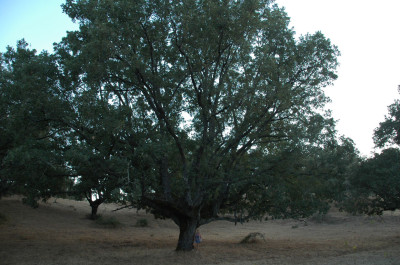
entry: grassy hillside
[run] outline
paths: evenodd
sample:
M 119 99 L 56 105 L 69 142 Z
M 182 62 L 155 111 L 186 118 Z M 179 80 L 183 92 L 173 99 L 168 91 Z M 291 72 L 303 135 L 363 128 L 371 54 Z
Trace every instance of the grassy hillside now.
M 228 222 L 215 222 L 200 228 L 204 240 L 201 244 L 199 250 L 191 253 L 178 253 L 174 251 L 178 236 L 178 227 L 169 220 L 156 220 L 145 212 L 127 209 L 111 212 L 118 206 L 109 204 L 101 207 L 98 212 L 103 216 L 101 221 L 91 221 L 86 217 L 91 209 L 86 202 L 61 199 L 51 199 L 46 203 L 42 203 L 38 209 L 33 209 L 23 205 L 17 196 L 0 199 L 0 250 L 1 264 L 167 264 L 322 264 L 400 264 L 400 214 L 388 212 L 382 217 L 351 216 L 335 211 L 330 212 L 327 216 L 310 218 L 307 223 L 294 220 L 279 220 L 264 222 L 252 222 L 236 226 Z M 251 233 L 261 233 L 265 240 L 258 238 L 246 244 L 239 243 Z

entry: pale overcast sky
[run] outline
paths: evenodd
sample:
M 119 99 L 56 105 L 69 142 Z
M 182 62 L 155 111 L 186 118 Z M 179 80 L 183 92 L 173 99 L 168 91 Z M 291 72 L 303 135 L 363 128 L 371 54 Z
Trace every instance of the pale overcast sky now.
M 383 0 L 379 1 L 367 0 L 277 0 L 278 5 L 285 6 L 288 14 L 291 19 L 291 25 L 299 35 L 309 32 L 321 31 L 338 47 L 342 54 L 339 59 L 338 78 L 332 87 L 326 88 L 326 94 L 333 100 L 329 107 L 333 112 L 333 117 L 339 120 L 337 126 L 339 133 L 352 138 L 362 155 L 370 155 L 374 146 L 372 138 L 374 129 L 384 120 L 384 116 L 388 113 L 387 106 L 393 103 L 395 99 L 400 98 L 397 88 L 400 82 L 400 0 Z
M 400 0 L 383 0 L 379 1 L 365 0 L 276 0 L 277 5 L 284 6 L 291 20 L 291 25 L 298 34 L 313 33 L 320 30 L 338 47 L 342 55 L 339 59 L 340 65 L 338 72 L 339 77 L 332 87 L 326 88 L 326 92 L 333 102 L 328 106 L 333 112 L 333 117 L 338 120 L 337 128 L 339 133 L 353 139 L 362 155 L 369 155 L 373 150 L 373 143 L 372 139 L 373 131 L 384 119 L 388 106 L 400 97 L 397 91 L 397 87 L 400 83 Z M 0 52 L 4 52 L 7 45 L 15 47 L 17 39 L 25 38 L 31 47 L 40 51 L 44 49 L 52 52 L 52 42 L 59 42 L 68 30 L 74 30 L 78 28 L 77 24 L 72 23 L 68 16 L 62 13 L 60 6 L 65 0 L 0 0 Z

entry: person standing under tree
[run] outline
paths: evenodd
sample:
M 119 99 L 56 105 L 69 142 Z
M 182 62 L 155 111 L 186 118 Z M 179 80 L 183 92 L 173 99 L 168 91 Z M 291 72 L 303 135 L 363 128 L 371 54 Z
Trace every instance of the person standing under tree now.
M 199 231 L 199 229 L 196 229 L 196 231 L 194 237 L 194 241 L 196 250 L 198 250 L 199 246 L 199 245 L 202 241 L 202 237 Z

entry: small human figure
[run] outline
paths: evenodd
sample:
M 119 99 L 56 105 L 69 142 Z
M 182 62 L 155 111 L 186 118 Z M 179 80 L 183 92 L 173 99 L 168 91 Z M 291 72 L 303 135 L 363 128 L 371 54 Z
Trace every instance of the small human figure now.
M 198 250 L 199 246 L 199 245 L 202 241 L 202 237 L 200 233 L 199 229 L 196 229 L 196 231 L 194 237 L 194 241 L 196 250 Z

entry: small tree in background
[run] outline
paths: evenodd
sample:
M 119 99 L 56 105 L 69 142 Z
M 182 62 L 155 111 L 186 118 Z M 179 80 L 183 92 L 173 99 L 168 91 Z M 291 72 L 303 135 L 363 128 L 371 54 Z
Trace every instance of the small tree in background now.
M 103 203 L 117 202 L 122 200 L 122 188 L 127 185 L 126 180 L 128 165 L 127 158 L 120 155 L 126 147 L 122 136 L 125 132 L 125 114 L 122 108 L 115 107 L 109 104 L 97 96 L 89 97 L 86 92 L 81 95 L 75 95 L 74 104 L 76 112 L 74 118 L 69 120 L 64 120 L 72 127 L 67 139 L 69 143 L 67 151 L 65 153 L 65 159 L 71 170 L 77 176 L 72 190 L 77 198 L 86 198 L 91 207 L 91 219 L 96 219 L 98 207 Z
M 381 153 L 377 153 L 371 158 L 366 159 L 361 162 L 359 166 L 350 179 L 349 186 L 350 192 L 343 208 L 351 212 L 373 214 L 382 214 L 383 211 L 388 210 L 393 211 L 400 208 L 400 151 L 398 148 L 400 145 L 400 101 L 395 99 L 395 102 L 388 107 L 389 112 L 384 121 L 380 123 L 378 128 L 375 129 L 373 137 L 376 147 L 381 148 L 391 146 L 391 148 L 383 149 Z
M 351 193 L 345 205 L 345 210 L 356 213 L 366 213 L 370 215 L 375 214 L 381 215 L 383 211 L 389 210 L 393 211 L 400 208 L 400 151 L 395 148 L 389 148 L 384 150 L 379 154 L 375 154 L 374 157 L 362 161 L 359 167 L 350 180 Z
M 389 115 L 385 116 L 385 120 L 379 124 L 379 127 L 375 129 L 373 138 L 376 146 L 380 148 L 384 147 L 388 145 L 395 145 L 400 146 L 400 100 L 395 100 L 396 101 L 392 104 L 388 106 Z
M 40 198 L 47 198 L 52 195 L 62 193 L 68 184 L 68 174 L 62 155 L 62 150 L 64 145 L 62 127 L 56 120 L 65 115 L 68 105 L 60 96 L 58 69 L 53 56 L 44 52 L 36 56 L 36 50 L 29 50 L 26 42 L 22 40 L 18 42 L 16 50 L 9 47 L 6 53 L 2 54 L 0 64 L 1 69 L 0 76 L 0 153 L 1 165 L 0 172 L 1 194 L 5 192 L 26 194 L 27 198 L 23 200 L 33 206 L 37 206 L 36 200 Z

